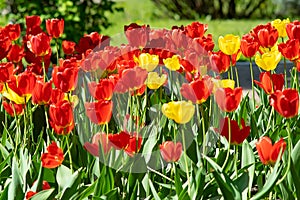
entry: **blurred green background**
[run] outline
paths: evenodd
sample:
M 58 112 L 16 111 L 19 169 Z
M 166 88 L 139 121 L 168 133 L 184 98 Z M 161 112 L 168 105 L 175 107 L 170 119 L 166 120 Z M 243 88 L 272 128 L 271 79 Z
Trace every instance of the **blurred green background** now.
M 2 14 L 0 21 L 0 25 L 3 26 L 9 22 L 14 23 L 24 22 L 24 17 L 28 15 L 40 15 L 43 20 L 50 18 L 65 18 L 65 32 L 64 39 L 68 39 L 76 41 L 85 33 L 89 33 L 95 31 L 111 36 L 123 32 L 123 27 L 133 22 L 140 24 L 148 24 L 154 28 L 170 28 L 174 25 L 186 25 L 194 21 L 198 21 L 209 24 L 208 33 L 212 33 L 215 41 L 220 35 L 224 35 L 230 33 L 241 35 L 249 31 L 258 24 L 267 22 L 277 18 L 284 18 L 288 17 L 292 20 L 299 16 L 300 12 L 300 2 L 297 0 L 113 0 L 75 0 L 71 1 L 59 0 L 33 0 L 29 1 L 23 0 L 0 0 L 0 7 Z

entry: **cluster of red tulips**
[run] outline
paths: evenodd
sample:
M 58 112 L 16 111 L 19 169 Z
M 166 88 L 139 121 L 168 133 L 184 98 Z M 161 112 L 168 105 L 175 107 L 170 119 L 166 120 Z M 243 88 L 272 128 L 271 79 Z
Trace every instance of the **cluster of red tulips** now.
M 298 73 L 300 69 L 300 21 L 276 20 L 271 23 L 260 25 L 241 37 L 230 34 L 219 37 L 217 52 L 211 34 L 206 34 L 209 25 L 196 22 L 183 26 L 157 30 L 145 25 L 130 24 L 124 28 L 128 43 L 117 46 L 111 46 L 109 37 L 95 32 L 85 35 L 77 42 L 62 40 L 64 33 L 64 19 L 46 19 L 46 33 L 41 27 L 42 22 L 40 16 L 27 16 L 26 21 L 26 29 L 21 31 L 21 24 L 10 24 L 0 29 L 0 87 L 5 115 L 4 128 L 9 129 L 11 123 L 16 123 L 12 137 L 16 137 L 15 146 L 21 145 L 32 150 L 32 145 L 39 145 L 31 134 L 35 126 L 32 119 L 36 109 L 43 109 L 45 119 L 40 137 L 47 148 L 47 152 L 41 154 L 40 159 L 42 168 L 52 169 L 68 163 L 72 170 L 81 167 L 73 165 L 72 148 L 79 148 L 72 138 L 79 137 L 85 151 L 96 157 L 104 163 L 115 162 L 120 158 L 116 152 L 124 152 L 122 159 L 127 161 L 139 155 L 143 157 L 146 152 L 158 150 L 157 165 L 164 160 L 158 169 L 164 168 L 165 164 L 172 163 L 172 170 L 160 172 L 147 166 L 146 169 L 175 185 L 175 193 L 179 196 L 183 190 L 189 198 L 196 199 L 200 196 L 209 197 L 194 181 L 193 175 L 199 176 L 196 167 L 201 165 L 202 174 L 209 173 L 210 166 L 220 174 L 212 173 L 223 194 L 229 198 L 235 187 L 228 190 L 222 188 L 222 184 L 230 184 L 227 179 L 222 181 L 221 174 L 232 174 L 238 177 L 239 169 L 252 168 L 255 164 L 255 159 L 248 163 L 238 161 L 240 152 L 249 150 L 253 156 L 257 153 L 266 170 L 275 166 L 274 173 L 279 174 L 278 164 L 285 154 L 285 162 L 286 170 L 277 185 L 284 182 L 293 163 L 292 156 L 293 147 L 298 141 L 291 136 L 296 129 L 299 110 L 299 86 Z M 239 84 L 238 68 L 234 66 L 241 55 L 249 59 L 252 82 L 252 97 L 243 97 L 243 91 Z M 52 187 L 41 179 L 26 194 L 28 200 L 42 190 L 48 190 Z M 259 80 L 254 80 L 252 66 L 253 59 L 261 71 Z M 284 74 L 277 74 L 275 69 L 282 58 L 284 63 Z M 156 130 L 155 140 L 146 139 L 149 129 Z M 149 117 L 154 105 L 158 105 L 155 112 L 158 119 Z M 250 180 L 246 194 L 250 198 L 253 184 Z M 287 59 L 295 64 L 290 72 L 286 66 Z M 82 125 L 84 115 L 87 119 L 83 129 L 74 128 Z M 210 187 L 217 187 L 204 179 L 200 179 Z M 269 190 L 257 194 L 260 198 L 271 191 Z M 231 157 L 235 160 L 233 166 L 228 162 Z M 212 136 L 219 138 L 213 145 Z M 116 174 L 123 165 L 117 165 Z M 256 101 L 255 94 L 260 97 L 260 101 Z M 177 181 L 188 182 L 185 186 Z M 272 140 L 279 140 L 273 146 Z M 152 183 L 151 192 L 155 191 Z M 64 156 L 64 148 L 68 154 Z M 21 38 L 22 31 L 26 34 Z M 187 138 L 192 138 L 188 144 Z M 228 78 L 224 80 L 224 73 Z M 153 129 L 153 122 L 157 127 Z M 253 181 L 254 172 L 251 176 Z

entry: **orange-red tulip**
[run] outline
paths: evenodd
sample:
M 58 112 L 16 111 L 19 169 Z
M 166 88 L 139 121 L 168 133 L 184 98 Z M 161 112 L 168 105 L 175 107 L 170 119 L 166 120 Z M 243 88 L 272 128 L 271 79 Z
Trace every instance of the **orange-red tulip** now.
M 290 118 L 295 116 L 298 115 L 299 105 L 299 95 L 297 90 L 288 88 L 282 91 L 278 90 L 272 94 L 271 93 L 270 100 L 270 105 L 273 106 L 276 111 L 281 115 L 286 118 Z
M 84 147 L 88 152 L 95 156 L 99 157 L 99 148 L 102 148 L 103 152 L 106 154 L 109 152 L 112 147 L 112 145 L 108 138 L 109 138 L 111 134 L 101 133 L 96 133 L 92 138 L 92 142 L 85 142 Z
M 210 96 L 211 92 L 211 91 L 207 83 L 207 80 L 202 79 L 199 79 L 195 80 L 190 83 L 186 83 L 182 84 L 180 91 L 183 97 L 187 99 L 187 100 L 191 100 L 194 103 L 200 104 L 206 101 L 209 96 Z
M 51 39 L 46 33 L 42 32 L 36 35 L 29 35 L 29 39 L 27 42 L 27 46 L 29 50 L 37 56 L 42 57 L 49 54 L 51 51 L 50 41 Z
M 64 19 L 47 19 L 46 22 L 46 29 L 49 35 L 53 37 L 53 38 L 57 38 L 61 37 L 64 31 Z
M 28 191 L 26 194 L 25 198 L 27 199 L 25 200 L 28 200 L 36 194 L 38 193 L 33 191 Z M 51 188 L 48 182 L 47 181 L 43 181 L 42 184 L 42 190 L 47 190 Z M 35 181 L 32 186 L 32 187 L 36 187 L 34 186 L 38 183 Z
M 75 51 L 75 49 L 76 43 L 72 41 L 63 40 L 65 41 L 62 41 L 62 48 L 64 53 L 68 55 L 70 55 L 74 53 Z
M 23 114 L 24 112 L 25 105 L 23 104 L 17 104 L 13 102 L 2 101 L 2 104 L 5 110 L 9 115 L 13 117 L 16 116 Z
M 109 100 L 112 98 L 114 87 L 116 83 L 116 80 L 113 78 L 104 78 L 106 79 L 101 79 L 100 78 L 99 83 L 94 82 L 90 82 L 88 85 L 89 90 L 92 96 L 97 100 Z
M 284 78 L 283 74 L 273 74 L 271 75 L 270 71 L 266 72 L 262 72 L 260 75 L 260 82 L 256 80 L 254 80 L 254 84 L 255 83 L 264 90 L 266 94 L 271 94 L 275 91 L 280 90 L 282 90 L 284 85 Z M 272 79 L 271 77 L 272 75 Z
M 259 44 L 251 34 L 246 34 L 242 37 L 241 41 L 241 45 L 240 48 L 244 56 L 249 58 L 253 57 L 258 50 L 259 48 Z
M 112 101 L 107 101 L 101 100 L 103 101 L 91 102 L 86 102 L 85 105 L 86 114 L 90 120 L 94 123 L 99 125 L 106 124 L 110 121 L 112 115 L 112 111 L 113 105 Z
M 268 23 L 265 25 L 259 25 L 254 28 L 252 32 L 253 35 L 262 47 L 266 48 L 270 48 L 274 46 L 278 39 L 278 33 L 277 29 L 274 28 L 271 24 L 272 23 Z
M 286 42 L 287 43 L 282 43 L 278 45 L 278 49 L 284 57 L 288 59 L 289 60 L 294 61 L 299 59 L 300 55 L 300 44 L 298 39 L 291 39 Z
M 47 148 L 47 153 L 43 153 L 41 157 L 42 165 L 44 168 L 48 168 L 50 169 L 55 168 L 62 164 L 62 163 L 64 159 L 64 154 L 62 149 L 57 146 L 56 142 L 53 141 Z
M 211 52 L 210 57 L 212 70 L 217 73 L 223 73 L 227 71 L 229 69 L 230 65 L 230 56 L 229 56 L 225 54 L 221 51 L 217 51 L 219 52 Z
M 71 103 L 66 100 L 64 100 L 55 104 L 51 104 L 49 110 L 49 115 L 50 119 L 49 119 L 51 127 L 53 128 L 55 133 L 64 135 L 69 133 L 73 130 L 74 126 L 74 121 L 72 107 Z
M 208 27 L 208 25 L 207 24 L 203 24 L 199 22 L 192 22 L 191 24 L 184 27 L 186 32 L 186 35 L 192 38 L 199 38 L 203 37 L 205 32 L 207 31 Z
M 25 55 L 24 52 L 24 47 L 18 46 L 20 45 L 14 44 L 16 45 L 12 45 L 10 50 L 7 55 L 8 60 L 14 63 L 19 63 L 24 56 Z
M 274 165 L 281 151 L 281 156 L 282 156 L 284 152 L 286 147 L 286 143 L 282 138 L 273 145 L 272 146 L 272 142 L 270 138 L 266 136 L 265 136 L 261 138 L 260 139 L 256 144 L 256 148 L 258 152 L 259 157 L 261 161 L 264 165 L 269 165 L 267 164 Z
M 286 27 L 286 31 L 289 38 L 290 39 L 296 39 L 300 40 L 300 21 L 296 20 L 292 22 L 287 24 Z
M 17 40 L 20 36 L 21 31 L 20 24 L 7 24 L 9 25 L 5 26 L 5 30 L 8 34 L 10 39 L 13 41 Z
M 182 153 L 182 146 L 181 142 L 174 143 L 173 141 L 165 141 L 167 142 L 163 142 L 159 147 L 160 147 L 160 151 L 163 159 L 167 162 L 177 162 L 179 160 Z
M 228 88 L 218 88 L 215 93 L 215 98 L 218 105 L 221 110 L 227 112 L 231 112 L 237 109 L 241 100 L 242 96 L 242 89 L 243 88 L 239 87 L 234 89 Z
M 250 126 L 245 126 L 245 124 L 244 119 L 241 119 L 241 129 L 240 127 L 237 122 L 238 121 L 232 120 L 230 118 L 230 130 L 231 136 L 230 143 L 233 144 L 237 145 L 240 144 L 249 136 L 250 132 Z M 227 116 L 226 118 L 221 120 L 220 124 L 222 125 L 222 128 L 219 129 L 220 134 L 226 138 L 229 142 L 229 126 L 228 122 L 229 118 Z
M 145 47 L 147 44 L 149 40 L 149 35 L 150 29 L 149 25 L 143 25 L 141 26 L 136 24 L 136 23 L 132 23 L 129 25 L 124 27 L 125 34 L 129 44 L 130 45 L 134 47 Z
M 37 81 L 36 82 L 35 86 L 32 93 L 32 100 L 33 104 L 37 104 L 41 105 L 48 104 L 50 100 L 52 91 L 52 81 L 46 82 L 44 82 L 43 77 L 39 77 Z
M 8 62 L 9 63 L 0 63 L 0 83 L 4 83 L 11 79 L 13 77 L 14 67 L 12 63 Z
M 41 23 L 41 19 L 40 16 L 27 16 L 25 17 L 26 25 L 26 33 L 29 34 L 36 35 L 41 32 L 42 32 L 42 30 L 40 26 L 42 22 Z

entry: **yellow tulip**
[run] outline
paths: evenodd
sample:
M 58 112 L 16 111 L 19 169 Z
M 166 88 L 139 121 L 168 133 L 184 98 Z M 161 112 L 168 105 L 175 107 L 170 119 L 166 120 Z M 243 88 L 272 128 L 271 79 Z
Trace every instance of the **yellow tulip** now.
M 180 124 L 184 124 L 190 121 L 192 118 L 194 114 L 195 110 L 195 108 L 191 101 L 174 101 L 172 102 L 171 102 L 163 104 L 162 109 L 163 114 L 170 119 L 171 119 Z
M 216 79 L 212 78 L 213 86 L 213 93 L 219 88 L 229 88 L 234 89 L 235 85 L 235 81 L 230 79 L 225 79 L 219 80 L 221 79 Z
M 257 54 L 255 58 L 255 63 L 261 68 L 266 71 L 274 70 L 277 66 L 281 59 L 281 53 L 278 51 L 272 51 L 274 52 L 269 52 L 262 54 L 264 55 Z
M 140 67 L 147 70 L 148 72 L 152 71 L 156 68 L 159 63 L 159 56 L 157 55 L 152 55 L 148 53 L 144 53 L 140 54 L 138 58 L 134 56 L 134 60 L 139 66 Z
M 276 28 L 278 32 L 278 36 L 281 37 L 285 37 L 287 36 L 286 29 L 286 25 L 290 23 L 290 22 L 289 18 L 281 20 L 279 19 L 275 19 L 275 20 L 271 22 L 271 25 Z
M 160 77 L 159 74 L 156 72 L 149 72 L 148 75 L 146 82 L 148 88 L 151 89 L 157 89 L 165 83 L 167 79 L 167 75 L 163 74 Z
M 273 52 L 277 52 L 278 50 L 278 45 L 276 42 L 275 45 L 273 47 L 269 48 L 265 48 L 260 46 L 259 49 L 259 51 L 263 53 L 263 54 L 266 53 Z
M 12 90 L 11 90 L 8 86 L 3 88 L 2 93 L 3 96 L 17 104 L 24 104 L 31 98 L 32 94 L 27 94 L 23 96 L 19 96 L 17 93 Z
M 240 37 L 232 34 L 228 34 L 224 36 L 225 37 L 221 36 L 219 37 L 218 42 L 220 50 L 225 54 L 230 55 L 237 53 L 240 47 Z
M 178 70 L 180 69 L 180 65 L 178 56 L 177 55 L 173 55 L 171 58 L 163 59 L 163 61 L 165 65 L 169 70 L 174 71 Z

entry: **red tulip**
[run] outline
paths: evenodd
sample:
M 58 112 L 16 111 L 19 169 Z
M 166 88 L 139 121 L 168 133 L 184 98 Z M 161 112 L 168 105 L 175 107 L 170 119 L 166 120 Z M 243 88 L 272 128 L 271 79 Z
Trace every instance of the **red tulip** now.
M 195 49 L 198 53 L 205 54 L 206 54 L 206 52 L 212 51 L 214 47 L 214 42 L 211 34 L 206 35 L 208 36 L 204 36 L 200 38 L 194 38 L 191 44 L 190 43 L 190 48 L 191 48 Z M 198 51 L 197 49 L 198 47 Z
M 260 75 L 260 82 L 254 80 L 254 84 L 255 83 L 264 90 L 266 94 L 271 94 L 275 91 L 280 90 L 282 90 L 284 85 L 284 78 L 283 74 L 272 74 L 272 78 L 271 79 L 271 74 L 268 70 L 268 72 L 262 72 Z
M 218 88 L 215 93 L 215 98 L 218 105 L 221 110 L 227 112 L 231 112 L 237 109 L 241 100 L 242 96 L 242 89 L 243 88 L 239 87 L 234 89 L 228 88 Z
M 43 153 L 41 157 L 42 165 L 44 168 L 48 168 L 50 169 L 55 168 L 62 164 L 62 163 L 64 159 L 64 154 L 62 149 L 57 146 L 56 142 L 53 141 L 47 148 L 47 153 Z
M 188 84 L 189 83 L 183 83 L 181 88 L 180 91 L 183 97 L 187 99 L 187 100 L 191 100 L 194 103 L 200 104 L 206 101 L 209 96 L 210 96 L 211 92 L 211 89 L 210 91 L 206 80 L 197 79 Z
M 286 27 L 286 31 L 289 38 L 290 39 L 296 39 L 300 40 L 300 22 L 297 20 L 296 20 L 292 22 L 287 24 Z
M 46 82 L 45 83 L 42 77 L 40 77 L 36 82 L 36 84 L 32 93 L 32 102 L 33 104 L 37 104 L 42 105 L 49 104 L 51 96 L 52 90 L 52 81 Z
M 269 165 L 267 164 L 274 165 L 280 153 L 281 153 L 281 158 L 286 148 L 286 143 L 282 138 L 273 145 L 272 146 L 272 142 L 270 138 L 266 136 L 265 136 L 261 138 L 260 139 L 256 144 L 256 148 L 258 152 L 259 157 L 261 161 L 264 165 Z
M 281 115 L 286 118 L 290 118 L 298 115 L 299 105 L 299 97 L 298 92 L 297 90 L 288 88 L 282 91 L 278 90 L 272 94 L 271 95 L 269 101 L 270 99 L 270 105 L 273 106 L 276 111 Z
M 128 91 L 129 90 L 135 90 L 141 88 L 144 84 L 146 80 L 148 75 L 147 70 L 143 69 L 139 67 L 137 67 L 130 69 L 126 69 L 121 72 L 120 73 L 120 77 L 115 87 L 115 91 L 123 93 Z
M 17 104 L 13 102 L 12 101 L 8 103 L 7 101 L 2 101 L 2 104 L 5 110 L 9 115 L 13 117 L 18 116 L 23 114 L 24 112 L 25 105 L 23 104 Z
M 72 59 L 68 59 L 64 60 L 60 59 L 59 64 L 59 66 L 55 66 L 53 69 L 52 76 L 55 87 L 60 89 L 64 92 L 68 92 L 74 90 L 77 84 L 78 70 L 78 64 L 76 59 L 74 58 L 70 58 Z
M 101 147 L 105 155 L 106 154 L 110 151 L 110 150 L 112 147 L 112 145 L 108 138 L 112 135 L 112 134 L 100 133 L 96 133 L 92 138 L 92 142 L 85 142 L 84 147 L 88 152 L 95 156 L 99 157 L 99 148 Z
M 258 43 L 253 36 L 254 35 L 249 34 L 245 34 L 242 38 L 241 40 L 241 44 L 240 48 L 244 56 L 249 58 L 253 57 L 258 50 L 259 49 L 259 45 Z
M 172 141 L 165 141 L 167 142 L 163 142 L 159 147 L 160 147 L 160 151 L 163 159 L 167 162 L 177 162 L 179 160 L 182 153 L 182 144 L 179 142 L 175 143 Z
M 24 53 L 24 47 L 18 46 L 20 45 L 14 44 L 16 45 L 12 45 L 10 51 L 9 51 L 7 56 L 8 60 L 14 63 L 19 63 L 21 61 L 25 54 Z
M 300 47 L 299 40 L 297 39 L 291 39 L 286 42 L 287 43 L 282 43 L 278 45 L 278 49 L 284 57 L 292 61 L 295 61 L 299 59 L 300 55 Z
M 74 53 L 75 51 L 75 49 L 76 43 L 72 41 L 63 40 L 65 41 L 62 41 L 62 48 L 65 54 L 70 55 Z
M 37 56 L 44 57 L 42 56 L 48 55 L 51 51 L 50 41 L 51 39 L 46 33 L 42 32 L 38 34 L 34 36 L 35 35 L 29 35 L 29 41 L 27 41 L 27 46 L 31 52 L 35 54 Z
M 211 52 L 210 54 L 211 66 L 213 71 L 217 73 L 223 73 L 227 71 L 229 69 L 230 65 L 230 56 L 229 56 L 225 54 L 221 51 L 217 51 L 219 52 Z
M 249 136 L 250 132 L 250 126 L 245 126 L 245 123 L 243 119 L 241 119 L 241 129 L 240 127 L 237 122 L 238 121 L 232 120 L 230 118 L 230 130 L 231 136 L 230 143 L 233 144 L 237 145 L 240 144 Z M 227 116 L 226 118 L 221 120 L 220 124 L 222 125 L 222 128 L 219 129 L 220 134 L 226 138 L 229 142 L 229 126 L 228 122 L 229 118 Z
M 65 98 L 65 93 L 61 91 L 63 90 L 57 88 L 53 88 L 51 92 L 51 96 L 50 100 L 51 104 L 56 104 L 64 100 Z
M 42 184 L 42 190 L 47 190 L 51 188 L 48 182 L 47 181 L 43 181 Z M 26 200 L 28 200 L 36 194 L 37 194 L 37 192 L 29 191 L 26 193 Z M 35 185 L 38 183 L 35 181 L 32 186 L 32 188 L 36 186 Z
M 40 16 L 27 16 L 25 17 L 26 25 L 26 33 L 29 34 L 33 35 L 37 35 L 37 34 L 42 32 L 42 29 L 40 28 L 41 22 Z
M 68 134 L 72 131 L 74 127 L 74 123 L 73 112 L 71 103 L 66 100 L 64 100 L 55 104 L 51 104 L 49 110 L 49 115 L 50 119 L 49 119 L 51 127 L 54 129 L 55 133 L 64 135 Z
M 107 36 L 102 35 L 97 32 L 92 32 L 92 33 L 84 35 L 79 41 L 77 47 L 76 45 L 75 50 L 80 54 L 84 53 L 88 50 L 95 50 L 93 49 L 100 51 L 98 50 L 104 49 L 104 47 L 109 45 L 110 41 L 110 38 Z
M 189 25 L 185 26 L 185 29 L 186 35 L 192 38 L 199 38 L 203 37 L 205 32 L 207 31 L 208 27 L 208 25 L 207 24 L 203 24 L 199 22 L 193 22 Z
M 138 153 L 141 148 L 142 141 L 142 137 L 137 137 L 135 133 L 134 132 L 133 136 L 131 136 L 128 142 L 128 146 L 125 148 L 125 152 L 131 157 L 133 157 L 135 153 Z
M 278 39 L 278 33 L 277 29 L 274 28 L 271 24 L 272 23 L 268 23 L 265 25 L 259 25 L 253 29 L 252 34 L 256 39 L 262 47 L 266 48 L 270 48 L 274 46 Z
M 61 37 L 64 31 L 64 19 L 47 19 L 46 22 L 46 27 L 48 34 L 54 38 L 58 38 Z
M 131 23 L 130 25 L 126 26 L 124 26 L 124 29 L 126 37 L 130 46 L 135 47 L 145 47 L 147 44 L 149 40 L 149 37 L 150 29 L 149 25 L 141 25 L 143 26 L 138 25 L 135 23 Z
M 110 121 L 112 115 L 112 111 L 113 105 L 112 101 L 99 101 L 95 102 L 90 102 L 92 103 L 86 102 L 85 105 L 86 114 L 90 120 L 94 123 L 99 125 L 106 124 Z
M 20 36 L 21 31 L 20 24 L 7 24 L 9 25 L 5 26 L 5 29 L 9 36 L 10 40 L 14 41 L 18 39 Z
M 9 37 L 1 31 L 0 34 L 0 60 L 1 60 L 6 57 L 11 47 L 11 41 Z
M 12 63 L 8 62 L 9 63 L 0 63 L 0 83 L 4 83 L 11 79 L 13 76 L 14 67 Z
M 113 78 L 108 78 L 104 79 L 100 79 L 99 82 L 100 83 L 92 82 L 91 82 L 88 84 L 89 90 L 92 96 L 97 100 L 109 100 L 112 98 L 114 87 L 116 83 L 116 80 Z

